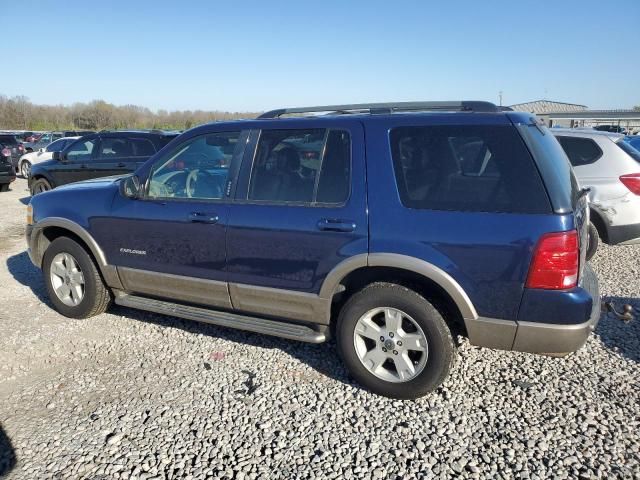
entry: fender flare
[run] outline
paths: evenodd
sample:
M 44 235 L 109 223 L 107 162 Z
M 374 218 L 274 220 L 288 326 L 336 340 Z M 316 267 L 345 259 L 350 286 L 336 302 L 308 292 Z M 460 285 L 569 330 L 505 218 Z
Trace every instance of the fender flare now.
M 67 230 L 79 237 L 87 246 L 91 252 L 105 281 L 109 287 L 123 289 L 117 272 L 116 267 L 108 264 L 104 252 L 95 240 L 86 229 L 77 223 L 65 218 L 59 217 L 49 217 L 39 221 L 33 226 L 33 230 L 31 234 L 30 245 L 33 260 L 36 265 L 41 268 L 45 250 L 48 245 L 48 241 L 44 235 L 44 229 L 51 227 L 55 227 Z
M 457 281 L 442 269 L 421 259 L 401 254 L 387 253 L 373 253 L 371 254 L 359 254 L 344 260 L 331 270 L 323 283 L 319 294 L 320 298 L 330 299 L 342 280 L 350 273 L 360 268 L 367 267 L 391 267 L 419 274 L 439 285 L 449 295 L 460 311 L 464 320 L 474 320 L 478 318 L 475 307 L 466 293 Z

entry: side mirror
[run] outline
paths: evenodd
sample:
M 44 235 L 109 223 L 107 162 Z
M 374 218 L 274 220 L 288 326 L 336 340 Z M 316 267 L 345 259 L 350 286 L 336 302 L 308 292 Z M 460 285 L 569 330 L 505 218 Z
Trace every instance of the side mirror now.
M 121 191 L 124 197 L 132 199 L 136 199 L 140 198 L 141 192 L 141 186 L 139 178 L 136 174 L 125 178 L 121 182 Z
M 45 150 L 45 148 L 40 148 L 39 151 L 41 153 L 43 153 Z

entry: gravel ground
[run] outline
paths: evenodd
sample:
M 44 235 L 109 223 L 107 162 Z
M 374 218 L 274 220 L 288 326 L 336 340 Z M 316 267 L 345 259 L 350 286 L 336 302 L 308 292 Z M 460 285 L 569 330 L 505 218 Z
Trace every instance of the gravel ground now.
M 627 325 L 605 315 L 584 349 L 569 358 L 559 359 L 476 348 L 461 338 L 458 363 L 443 388 L 417 401 L 395 401 L 373 395 L 353 384 L 337 357 L 335 344 L 312 345 L 249 334 L 118 307 L 87 321 L 69 320 L 54 312 L 48 303 L 40 273 L 28 260 L 22 235 L 26 182 L 18 179 L 11 192 L 0 194 L 0 457 L 0 468 L 10 479 L 75 478 L 103 479 L 120 478 L 452 478 L 640 478 L 640 366 L 640 319 Z M 603 295 L 640 306 L 640 247 L 602 247 L 592 263 L 600 278 Z

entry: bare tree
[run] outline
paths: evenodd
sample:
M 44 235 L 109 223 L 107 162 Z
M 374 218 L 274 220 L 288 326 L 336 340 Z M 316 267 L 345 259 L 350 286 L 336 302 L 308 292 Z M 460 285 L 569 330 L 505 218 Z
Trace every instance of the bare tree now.
M 251 118 L 257 116 L 257 112 L 244 112 L 206 111 L 200 110 L 172 111 L 160 110 L 154 112 L 145 107 L 134 105 L 117 106 L 101 100 L 95 100 L 88 103 L 75 103 L 69 106 L 59 105 L 39 105 L 31 103 L 26 96 L 8 97 L 0 94 L 0 129 L 49 130 L 72 129 L 88 129 L 93 130 L 135 128 L 187 129 L 208 122 L 241 118 Z

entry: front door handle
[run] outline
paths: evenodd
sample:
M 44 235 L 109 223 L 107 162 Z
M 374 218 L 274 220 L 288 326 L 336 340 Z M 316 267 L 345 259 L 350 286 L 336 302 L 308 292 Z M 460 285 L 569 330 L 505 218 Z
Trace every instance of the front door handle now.
M 199 212 L 191 212 L 188 217 L 189 221 L 196 223 L 215 224 L 219 222 L 219 216 L 215 214 L 211 213 Z
M 118 169 L 119 168 L 122 168 L 126 166 L 127 165 L 123 162 L 121 162 L 117 164 Z
M 345 232 L 353 232 L 356 228 L 356 224 L 352 221 L 346 220 L 325 218 L 318 221 L 317 228 L 322 231 Z

